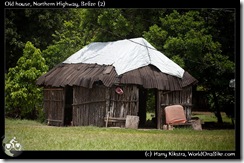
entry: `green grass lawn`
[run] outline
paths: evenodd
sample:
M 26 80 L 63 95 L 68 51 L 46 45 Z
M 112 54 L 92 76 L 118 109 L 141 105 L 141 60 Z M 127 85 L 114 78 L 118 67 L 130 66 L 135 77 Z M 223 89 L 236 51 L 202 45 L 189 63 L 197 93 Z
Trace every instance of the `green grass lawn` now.
M 213 112 L 192 112 L 192 117 L 197 117 L 201 119 L 205 122 L 217 122 L 217 119 Z M 223 122 L 230 123 L 231 123 L 231 118 L 230 118 L 223 112 L 221 112 L 221 117 L 222 115 Z M 152 115 L 156 116 L 155 115 L 155 113 L 153 113 L 147 112 L 146 114 L 146 118 L 147 120 L 151 120 L 152 119 Z
M 235 129 L 217 130 L 208 130 L 196 131 L 189 128 L 177 128 L 171 131 L 167 130 L 161 130 L 151 129 L 151 130 L 116 128 L 102 128 L 90 126 L 84 127 L 54 127 L 39 123 L 35 121 L 21 120 L 5 119 L 5 137 L 9 140 L 16 136 L 17 141 L 23 146 L 23 150 L 219 150 L 235 150 Z
M 192 117 L 197 117 L 203 120 L 205 121 L 203 122 L 217 122 L 217 119 L 213 112 L 192 112 Z M 231 118 L 230 118 L 223 112 L 221 112 L 221 114 L 223 122 L 227 123 L 231 123 Z

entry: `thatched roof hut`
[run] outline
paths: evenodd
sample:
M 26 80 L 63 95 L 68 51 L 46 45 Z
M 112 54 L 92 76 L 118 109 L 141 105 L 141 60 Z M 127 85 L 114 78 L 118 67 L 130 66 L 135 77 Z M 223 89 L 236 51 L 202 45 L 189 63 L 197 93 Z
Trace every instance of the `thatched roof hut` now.
M 185 111 L 188 118 L 190 118 L 192 99 L 192 86 L 196 84 L 197 80 L 175 63 L 160 52 L 155 49 L 152 45 L 142 38 L 135 38 L 133 39 L 128 39 L 111 42 L 97 42 L 89 44 L 68 58 L 62 63 L 58 65 L 42 76 L 38 78 L 37 85 L 44 86 L 44 106 L 48 123 L 51 125 L 69 125 L 69 124 L 85 126 L 88 125 L 101 126 L 105 126 L 105 119 L 107 116 L 115 118 L 109 125 L 116 126 L 123 126 L 125 117 L 129 115 L 139 116 L 140 122 L 140 126 L 144 125 L 146 121 L 146 113 L 147 109 L 146 104 L 148 91 L 154 92 L 155 100 L 155 104 L 156 124 L 157 128 L 161 128 L 164 123 L 164 118 L 161 104 L 183 104 L 187 106 Z

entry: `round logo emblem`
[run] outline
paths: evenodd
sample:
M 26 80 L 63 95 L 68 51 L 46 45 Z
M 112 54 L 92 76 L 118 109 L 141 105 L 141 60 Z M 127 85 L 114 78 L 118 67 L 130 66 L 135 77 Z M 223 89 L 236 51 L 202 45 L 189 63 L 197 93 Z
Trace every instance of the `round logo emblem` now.
M 2 143 L 2 145 L 3 149 L 8 156 L 15 157 L 19 156 L 22 152 L 22 146 L 19 141 L 15 138 L 17 137 L 14 137 L 11 139 L 10 140 L 5 138 Z

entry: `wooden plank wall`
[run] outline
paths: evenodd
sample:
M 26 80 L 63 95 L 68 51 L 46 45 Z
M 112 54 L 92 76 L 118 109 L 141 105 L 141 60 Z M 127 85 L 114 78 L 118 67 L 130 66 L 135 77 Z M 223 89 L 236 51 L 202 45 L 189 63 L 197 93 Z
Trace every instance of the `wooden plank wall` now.
M 137 116 L 139 107 L 139 89 L 135 86 L 120 86 L 123 90 L 124 94 L 120 95 L 115 92 L 116 86 L 109 88 L 104 87 L 106 86 L 97 86 L 90 89 L 82 87 L 73 87 L 73 125 L 78 126 L 85 126 L 92 125 L 101 127 L 106 125 L 104 119 L 109 111 L 109 117 L 122 118 L 126 118 L 127 115 L 133 115 Z M 120 127 L 126 124 L 118 123 L 113 123 L 109 126 L 118 126 Z
M 107 109 L 109 112 L 110 117 L 122 118 L 126 118 L 127 115 L 133 115 L 137 116 L 138 115 L 139 103 L 139 89 L 134 85 L 127 85 L 125 86 L 118 86 L 123 89 L 123 94 L 120 95 L 115 92 L 116 86 L 111 87 L 109 90 L 109 95 L 107 95 L 109 99 L 109 104 Z M 115 126 L 124 127 L 125 124 L 119 123 L 113 123 L 112 126 Z
M 64 93 L 64 89 L 62 88 L 44 88 L 44 109 L 46 116 L 46 118 L 48 125 L 57 126 L 63 126 L 64 124 L 64 104 L 65 100 Z
M 162 128 L 163 124 L 165 124 L 165 117 L 164 112 L 163 110 L 165 106 L 170 105 L 176 104 L 180 104 L 184 106 L 184 110 L 186 115 L 187 120 L 191 119 L 192 100 L 192 87 L 190 86 L 185 88 L 181 91 L 172 91 L 168 92 L 162 91 L 158 91 L 158 103 L 157 105 L 159 106 L 157 111 L 158 115 L 157 120 L 157 128 L 160 129 Z
M 89 89 L 90 88 L 79 87 L 75 86 L 77 87 L 73 87 L 73 125 L 78 126 L 89 126 L 89 125 L 93 126 L 97 126 L 101 127 L 104 126 L 104 117 L 106 113 L 106 96 L 105 98 L 106 87 L 104 86 L 97 86 L 93 88 Z

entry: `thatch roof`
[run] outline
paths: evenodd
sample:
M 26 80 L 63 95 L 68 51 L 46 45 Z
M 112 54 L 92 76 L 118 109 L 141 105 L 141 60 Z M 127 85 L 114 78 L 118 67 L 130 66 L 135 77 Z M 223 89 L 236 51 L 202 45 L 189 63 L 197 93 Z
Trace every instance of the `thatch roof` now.
M 156 67 L 152 65 L 145 66 L 125 73 L 121 75 L 117 74 L 113 66 L 93 64 L 87 64 L 83 63 L 71 64 L 61 63 L 47 73 L 37 79 L 37 85 L 44 86 L 49 87 L 47 86 L 56 87 L 65 87 L 66 85 L 73 86 L 81 86 L 89 88 L 93 87 L 94 83 L 98 82 L 102 82 L 106 87 L 110 87 L 115 84 L 135 84 L 140 85 L 147 89 L 154 88 L 161 90 L 170 90 L 168 91 L 180 90 L 184 87 L 194 84 L 198 81 L 187 72 L 184 72 L 183 78 L 179 78 L 174 76 L 163 73 Z
M 152 88 L 156 88 L 160 90 L 180 90 L 184 87 L 197 83 L 196 79 L 162 53 L 158 51 L 148 42 L 142 38 L 135 38 L 133 39 L 128 39 L 111 42 L 95 42 L 88 45 L 78 51 L 69 57 L 62 63 L 58 65 L 47 73 L 39 78 L 37 81 L 38 85 L 57 87 L 65 87 L 66 85 L 73 86 L 81 86 L 89 88 L 92 88 L 94 83 L 101 82 L 107 87 L 117 84 L 137 84 L 149 89 Z

